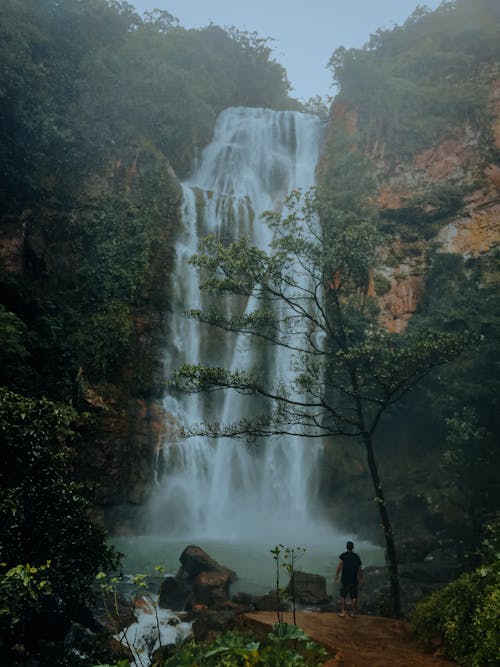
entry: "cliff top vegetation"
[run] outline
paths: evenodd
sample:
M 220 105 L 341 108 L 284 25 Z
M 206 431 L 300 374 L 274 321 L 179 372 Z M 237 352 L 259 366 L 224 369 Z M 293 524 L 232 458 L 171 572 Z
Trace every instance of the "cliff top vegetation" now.
M 363 48 L 339 48 L 334 51 L 328 64 L 339 90 L 337 101 L 342 101 L 358 111 L 359 128 L 370 145 L 380 140 L 386 144 L 387 152 L 396 157 L 404 157 L 428 146 L 466 121 L 477 122 L 485 114 L 486 88 L 485 81 L 492 77 L 492 69 L 500 59 L 500 7 L 495 0 L 452 0 L 444 2 L 434 11 L 419 5 L 403 25 L 390 29 L 378 29 Z

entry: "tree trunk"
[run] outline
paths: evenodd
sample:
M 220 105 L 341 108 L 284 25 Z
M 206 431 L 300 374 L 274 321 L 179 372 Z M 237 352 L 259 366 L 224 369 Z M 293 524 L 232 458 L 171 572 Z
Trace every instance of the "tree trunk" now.
M 363 437 L 367 455 L 367 460 L 375 491 L 375 501 L 378 505 L 382 526 L 384 530 L 386 547 L 386 561 L 389 573 L 390 583 L 391 612 L 397 618 L 401 616 L 400 601 L 400 594 L 397 559 L 393 533 L 386 505 L 384 491 L 379 476 L 374 454 L 371 435 L 365 434 Z

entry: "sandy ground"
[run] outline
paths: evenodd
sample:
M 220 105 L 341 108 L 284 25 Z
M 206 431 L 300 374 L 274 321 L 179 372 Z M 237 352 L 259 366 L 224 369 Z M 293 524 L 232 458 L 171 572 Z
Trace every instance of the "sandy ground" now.
M 360 615 L 353 618 L 347 616 L 343 618 L 337 614 L 329 613 L 301 612 L 297 615 L 297 623 L 312 639 L 326 648 L 333 657 L 322 667 L 342 666 L 347 667 L 450 667 L 456 663 L 435 655 L 426 654 L 410 635 L 408 624 L 402 621 L 381 617 Z M 256 631 L 268 631 L 276 621 L 276 612 L 258 612 L 245 615 L 245 622 Z M 285 622 L 292 622 L 292 614 L 285 614 Z

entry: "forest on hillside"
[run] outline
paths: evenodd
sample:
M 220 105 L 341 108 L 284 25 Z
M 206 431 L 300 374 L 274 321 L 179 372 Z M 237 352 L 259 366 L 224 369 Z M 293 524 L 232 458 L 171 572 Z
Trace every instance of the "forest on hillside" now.
M 141 20 L 129 3 L 96 1 L 36 2 L 10 0 L 2 5 L 2 103 L 1 108 L 3 176 L 0 195 L 4 222 L 24 220 L 33 243 L 43 246 L 32 253 L 32 267 L 19 280 L 30 284 L 10 284 L 18 276 L 6 276 L 5 292 L 9 313 L 1 312 L 14 339 L 2 351 L 3 382 L 30 392 L 42 391 L 58 399 L 68 400 L 78 368 L 83 365 L 92 378 L 110 378 L 114 365 L 131 340 L 131 311 L 141 288 L 165 218 L 175 227 L 176 197 L 174 191 L 159 202 L 157 183 L 169 164 L 179 177 L 186 174 L 196 152 L 209 141 L 217 114 L 227 106 L 264 106 L 286 108 L 297 106 L 287 95 L 289 87 L 284 69 L 272 59 L 266 41 L 245 33 L 229 33 L 214 25 L 201 30 L 185 30 L 166 12 L 153 12 Z M 125 198 L 109 188 L 109 171 L 132 156 L 150 164 L 138 191 Z M 42 265 L 55 259 L 68 263 L 56 272 Z
M 90 665 L 117 659 L 107 644 L 85 638 L 78 656 L 62 641 L 74 623 L 88 626 L 96 573 L 119 571 L 119 559 L 95 515 L 99 470 L 80 461 L 99 460 L 92 447 L 104 419 L 122 420 L 126 396 L 142 401 L 161 398 L 166 378 L 156 376 L 159 354 L 150 339 L 162 339 L 161 317 L 169 307 L 169 292 L 161 286 L 172 264 L 173 241 L 180 227 L 180 179 L 186 177 L 199 151 L 210 141 L 218 113 L 232 105 L 309 112 L 292 97 L 285 69 L 276 61 L 268 41 L 253 33 L 211 26 L 186 30 L 169 12 L 156 10 L 140 17 L 130 3 L 119 0 L 2 0 L 0 11 L 0 415 L 2 450 L 0 471 L 0 658 L 13 664 Z M 499 481 L 500 252 L 496 243 L 482 252 L 440 253 L 434 240 L 443 228 L 478 205 L 484 209 L 498 204 L 498 184 L 488 175 L 500 167 L 497 112 L 491 98 L 500 74 L 500 8 L 496 0 L 449 0 L 434 11 L 419 6 L 402 26 L 376 32 L 362 49 L 336 49 L 328 64 L 337 89 L 318 175 L 323 225 L 350 231 L 367 222 L 375 227 L 386 253 L 371 275 L 370 294 L 380 300 L 391 291 L 390 269 L 412 258 L 423 283 L 422 298 L 407 327 L 410 337 L 433 327 L 451 336 L 474 332 L 474 341 L 459 360 L 430 375 L 389 410 L 375 441 L 401 556 L 433 552 L 465 574 L 417 612 L 416 627 L 426 641 L 438 627 L 448 653 L 463 665 L 493 665 L 498 629 L 499 531 Z M 341 439 L 331 445 L 321 485 L 335 521 L 356 522 L 375 541 L 380 538 L 366 471 L 356 474 L 357 455 L 350 442 Z M 376 203 L 382 187 L 414 169 L 413 159 L 448 137 L 463 143 L 465 135 L 472 147 L 462 168 L 450 177 L 408 181 L 397 206 Z M 345 470 L 328 464 L 340 456 Z M 339 122 L 336 109 L 349 110 Z M 144 335 L 140 323 L 153 322 Z

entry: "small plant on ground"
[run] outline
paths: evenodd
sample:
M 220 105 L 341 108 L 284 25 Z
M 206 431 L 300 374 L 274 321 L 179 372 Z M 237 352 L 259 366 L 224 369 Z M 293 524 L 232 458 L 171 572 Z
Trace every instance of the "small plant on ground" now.
M 96 578 L 100 586 L 104 610 L 109 623 L 116 638 L 129 649 L 134 656 L 138 667 L 143 667 L 150 662 L 144 655 L 145 649 L 140 647 L 136 642 L 130 639 L 127 632 L 128 628 L 123 612 L 120 608 L 119 597 L 119 584 L 125 582 L 124 577 L 110 577 L 102 571 Z M 155 631 L 156 637 L 152 639 L 149 653 L 162 648 L 161 626 L 158 611 L 158 603 L 157 596 L 152 593 L 149 587 L 147 574 L 141 573 L 129 577 L 126 582 L 135 587 L 133 598 L 130 604 L 131 615 L 135 615 L 139 598 L 145 599 L 148 605 L 153 611 L 155 622 Z M 155 574 L 163 574 L 165 570 L 162 566 L 155 566 Z
M 183 645 L 175 654 L 164 663 L 162 667 L 214 667 L 280 667 L 296 665 L 300 667 L 316 667 L 324 662 L 327 657 L 326 651 L 310 640 L 301 629 L 284 623 L 275 625 L 265 641 L 259 641 L 253 634 L 234 631 L 224 633 L 211 642 L 196 643 L 194 641 Z M 290 646 L 290 640 L 294 642 L 295 646 Z
M 295 584 L 295 562 L 305 553 L 306 549 L 299 547 L 292 548 L 283 546 L 282 544 L 277 544 L 271 552 L 276 563 L 276 583 L 275 590 L 276 598 L 277 620 L 278 624 L 283 624 L 283 614 L 284 604 L 289 595 L 287 589 L 280 586 L 280 570 L 282 569 L 289 575 L 290 595 L 292 601 L 293 617 L 293 623 L 296 624 L 296 607 Z

